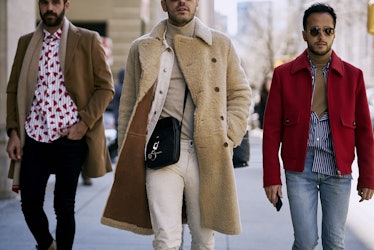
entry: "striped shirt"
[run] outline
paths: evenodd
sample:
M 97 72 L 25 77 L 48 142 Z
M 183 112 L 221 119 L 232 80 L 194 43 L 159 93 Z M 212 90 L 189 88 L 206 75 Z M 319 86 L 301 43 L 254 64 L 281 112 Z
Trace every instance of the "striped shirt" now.
M 315 172 L 328 175 L 337 175 L 335 158 L 332 141 L 331 134 L 329 126 L 329 117 L 327 111 L 320 119 L 315 112 L 312 112 L 311 115 L 309 135 L 308 144 L 308 150 L 314 151 L 314 160 L 313 164 L 312 171 Z
M 320 119 L 315 112 L 311 112 L 310 127 L 309 132 L 308 145 L 308 151 L 314 151 L 314 160 L 312 168 L 312 171 L 318 173 L 333 176 L 338 176 L 346 178 L 350 178 L 350 175 L 341 176 L 337 168 L 335 158 L 330 128 L 329 123 L 329 117 L 328 112 L 324 113 Z M 316 72 L 316 68 L 309 59 L 311 67 L 312 74 L 313 96 L 314 94 L 315 80 Z M 327 83 L 327 78 L 330 62 L 323 68 L 323 72 L 326 85 Z

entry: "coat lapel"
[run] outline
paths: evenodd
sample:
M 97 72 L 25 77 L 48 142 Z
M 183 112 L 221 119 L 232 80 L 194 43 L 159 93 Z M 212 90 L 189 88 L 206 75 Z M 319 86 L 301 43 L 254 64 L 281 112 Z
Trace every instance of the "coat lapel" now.
M 213 35 L 209 27 L 202 23 L 199 19 L 195 17 L 195 33 L 194 37 L 188 37 L 180 35 L 176 35 L 174 41 L 175 51 L 178 63 L 184 76 L 189 89 L 191 93 L 198 93 L 201 91 L 199 89 L 195 89 L 201 84 L 193 84 L 196 82 L 204 82 L 207 76 L 208 72 L 207 67 L 211 67 L 212 62 L 217 63 L 217 58 L 210 54 L 211 50 L 208 48 L 212 46 Z
M 190 38 L 179 35 L 176 35 L 175 40 L 175 50 L 177 59 L 182 72 L 187 84 L 190 91 L 194 93 L 198 93 L 200 91 L 197 88 L 202 85 L 198 84 L 193 84 L 197 82 L 201 83 L 207 76 L 206 74 L 208 73 L 206 69 L 207 66 L 211 66 L 209 61 L 210 59 L 209 50 L 206 49 L 206 45 L 201 39 L 197 38 Z
M 62 31 L 62 35 L 60 44 L 59 49 L 59 55 L 61 68 L 63 73 L 65 74 L 65 60 L 66 54 L 67 48 L 66 50 L 67 41 L 68 37 L 69 29 L 71 26 L 69 20 L 65 17 L 63 26 Z
M 80 38 L 80 35 L 78 31 L 74 26 L 70 25 L 69 24 L 69 28 L 68 35 L 66 43 L 66 47 L 62 46 L 61 53 L 62 51 L 62 55 L 65 55 L 65 60 L 61 60 L 63 61 L 61 66 L 64 73 L 65 75 L 67 71 L 68 73 L 69 66 L 72 65 L 73 62 L 72 62 L 77 46 L 78 42 Z M 66 52 L 64 54 L 64 48 L 66 48 Z

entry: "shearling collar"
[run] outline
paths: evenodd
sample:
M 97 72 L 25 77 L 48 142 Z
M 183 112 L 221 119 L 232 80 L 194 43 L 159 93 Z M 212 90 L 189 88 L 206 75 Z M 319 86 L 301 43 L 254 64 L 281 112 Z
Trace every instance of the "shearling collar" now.
M 198 37 L 203 40 L 206 44 L 211 45 L 212 45 L 212 33 L 210 28 L 200 21 L 200 19 L 196 17 L 194 17 L 195 25 L 195 37 Z M 164 32 L 166 28 L 166 25 L 167 19 L 164 19 L 153 28 L 149 35 L 149 36 L 161 41 L 162 41 Z

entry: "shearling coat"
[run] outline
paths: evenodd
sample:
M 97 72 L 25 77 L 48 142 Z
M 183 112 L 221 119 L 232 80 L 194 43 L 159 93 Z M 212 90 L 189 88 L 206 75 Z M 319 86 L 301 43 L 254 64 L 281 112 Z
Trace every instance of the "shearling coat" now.
M 82 168 L 84 174 L 89 177 L 99 177 L 112 170 L 111 163 L 106 144 L 102 114 L 113 96 L 114 90 L 112 76 L 110 69 L 105 60 L 105 53 L 101 45 L 100 38 L 97 33 L 85 29 L 77 28 L 65 18 L 62 39 L 66 39 L 66 43 L 60 45 L 60 58 L 62 69 L 64 73 L 64 83 L 69 94 L 77 106 L 80 119 L 84 121 L 89 128 L 86 135 L 86 139 L 88 146 L 88 153 L 87 158 Z M 16 129 L 20 137 L 22 147 L 25 139 L 24 123 L 31 106 L 35 91 L 38 68 L 38 62 L 41 46 L 38 46 L 43 36 L 42 28 L 40 24 L 35 32 L 23 36 L 19 39 L 16 53 L 7 89 L 7 130 Z M 30 65 L 26 65 L 28 78 L 24 81 L 20 80 L 20 76 L 29 45 L 32 47 L 30 55 Z M 9 177 L 14 179 L 14 183 L 17 183 L 19 171 L 13 170 L 20 167 L 20 161 L 12 161 L 9 173 Z M 64 35 L 64 29 L 68 30 Z M 31 41 L 38 41 L 34 43 Z
M 194 115 L 194 132 L 193 137 L 198 159 L 200 171 L 200 198 L 202 227 L 210 228 L 225 234 L 238 234 L 241 230 L 240 220 L 232 158 L 233 147 L 237 146 L 241 141 L 247 127 L 251 94 L 248 81 L 232 44 L 226 36 L 203 25 L 196 17 L 195 37 L 175 36 L 174 43 L 176 56 L 196 109 Z M 145 175 L 144 152 L 148 114 L 152 98 L 154 85 L 158 76 L 163 35 L 166 24 L 165 19 L 153 29 L 150 34 L 141 37 L 132 44 L 127 62 L 125 78 L 119 113 L 119 143 L 121 147 L 114 182 L 102 218 L 102 223 L 111 226 L 135 232 L 141 234 L 152 234 L 145 184 Z

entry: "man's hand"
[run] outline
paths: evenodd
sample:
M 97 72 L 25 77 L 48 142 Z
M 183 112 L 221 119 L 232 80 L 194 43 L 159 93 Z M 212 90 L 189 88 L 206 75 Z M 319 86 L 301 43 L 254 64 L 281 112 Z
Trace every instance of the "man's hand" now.
M 12 130 L 9 138 L 6 150 L 11 160 L 16 160 L 16 161 L 21 159 L 22 155 L 20 139 L 16 131 L 17 130 Z
M 67 136 L 68 139 L 73 140 L 79 140 L 83 138 L 86 133 L 88 129 L 88 126 L 82 121 L 79 122 L 61 132 L 60 131 L 60 135 L 65 136 Z
M 361 198 L 359 202 L 361 202 L 365 200 L 369 200 L 373 197 L 374 193 L 374 190 L 373 189 L 365 188 L 361 188 L 363 189 L 358 189 L 358 194 Z
M 274 186 L 269 186 L 264 188 L 267 197 L 271 204 L 272 203 L 275 207 L 277 200 L 277 193 L 282 199 L 282 190 L 281 185 L 272 185 Z

